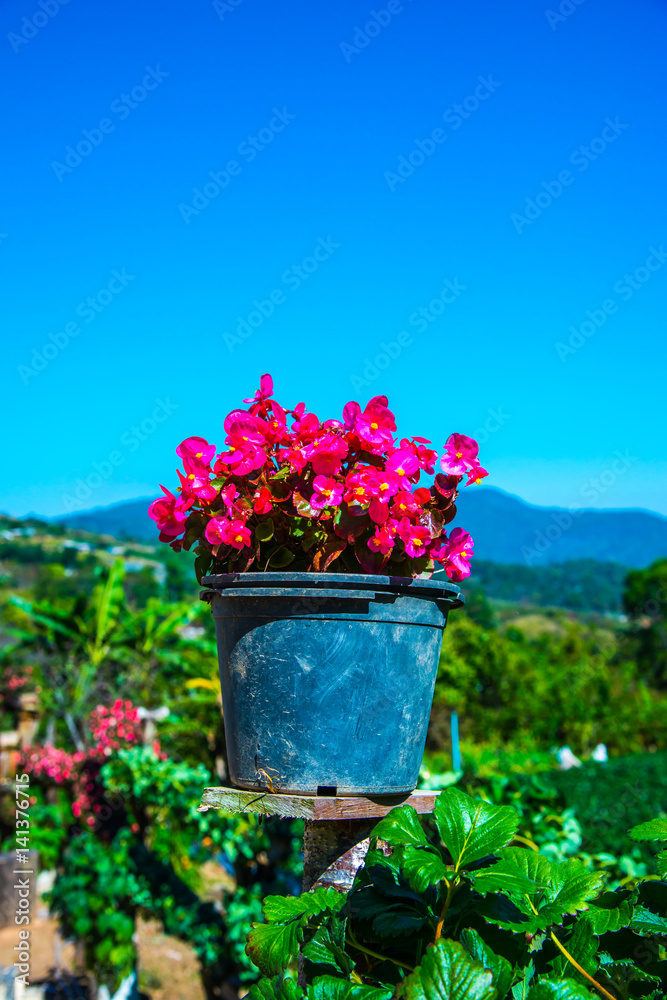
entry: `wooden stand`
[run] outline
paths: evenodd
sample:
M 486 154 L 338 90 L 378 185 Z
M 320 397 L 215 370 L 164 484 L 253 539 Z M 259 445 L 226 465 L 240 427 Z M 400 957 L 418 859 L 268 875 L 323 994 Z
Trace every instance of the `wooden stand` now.
M 410 795 L 375 798 L 307 796 L 211 787 L 204 790 L 199 810 L 219 809 L 229 813 L 251 812 L 255 814 L 305 819 L 303 844 L 304 862 L 303 892 L 318 886 L 331 887 L 342 893 L 348 892 L 368 850 L 370 833 L 377 821 L 398 805 L 409 804 L 420 814 L 432 814 L 437 793 L 429 791 L 416 791 Z

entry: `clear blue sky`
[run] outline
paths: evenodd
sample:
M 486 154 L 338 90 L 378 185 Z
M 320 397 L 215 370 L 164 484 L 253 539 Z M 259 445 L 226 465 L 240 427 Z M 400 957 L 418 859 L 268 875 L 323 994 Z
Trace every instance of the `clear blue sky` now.
M 62 514 L 80 479 L 96 484 L 76 505 L 81 509 L 157 492 L 158 483 L 175 484 L 177 442 L 194 433 L 222 445 L 222 416 L 254 390 L 263 371 L 274 374 L 278 399 L 290 406 L 303 399 L 321 418 L 339 415 L 344 402 L 386 392 L 404 433 L 426 435 L 441 446 L 451 430 L 487 437 L 480 452 L 493 484 L 539 504 L 650 508 L 667 513 L 665 387 L 667 248 L 664 39 L 667 35 L 667 6 L 660 0 L 563 2 L 564 15 L 547 16 L 548 0 L 441 2 L 434 0 L 293 2 L 197 0 L 189 5 L 72 0 L 6 0 L 0 6 L 3 174 L 0 240 L 3 403 L 8 459 L 3 463 L 0 508 L 13 513 Z

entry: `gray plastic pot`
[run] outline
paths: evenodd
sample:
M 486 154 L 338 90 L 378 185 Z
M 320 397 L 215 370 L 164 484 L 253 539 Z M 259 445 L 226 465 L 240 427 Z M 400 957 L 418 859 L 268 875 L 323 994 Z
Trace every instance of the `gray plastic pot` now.
M 248 789 L 276 789 L 283 792 L 328 795 L 394 795 L 415 789 L 424 748 L 443 631 L 449 610 L 463 604 L 459 589 L 449 582 L 356 574 L 274 572 L 205 576 L 201 598 L 210 602 L 215 621 L 230 776 L 235 785 Z

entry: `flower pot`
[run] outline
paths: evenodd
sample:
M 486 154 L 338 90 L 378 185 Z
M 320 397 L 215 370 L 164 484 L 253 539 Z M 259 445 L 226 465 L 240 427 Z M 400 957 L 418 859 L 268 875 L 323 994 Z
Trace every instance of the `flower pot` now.
M 230 778 L 236 786 L 249 789 L 271 789 L 289 793 L 331 795 L 395 795 L 415 789 L 424 748 L 443 631 L 449 610 L 462 604 L 459 588 L 449 582 L 359 574 L 274 573 L 221 574 L 203 578 L 202 599 L 210 602 L 215 620 Z

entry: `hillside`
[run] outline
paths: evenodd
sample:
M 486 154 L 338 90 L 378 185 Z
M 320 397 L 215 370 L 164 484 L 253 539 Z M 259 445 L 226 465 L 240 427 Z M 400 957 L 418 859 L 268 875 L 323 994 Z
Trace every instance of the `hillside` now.
M 471 488 L 463 491 L 459 501 L 458 523 L 471 533 L 475 541 L 475 554 L 478 559 L 497 563 L 536 566 L 586 559 L 640 568 L 648 565 L 658 557 L 667 555 L 667 518 L 643 510 L 585 510 L 576 518 L 566 509 L 535 506 L 495 488 Z M 71 514 L 57 520 L 63 525 L 92 532 L 112 535 L 118 539 L 157 540 L 157 530 L 147 514 L 150 497 Z

